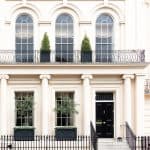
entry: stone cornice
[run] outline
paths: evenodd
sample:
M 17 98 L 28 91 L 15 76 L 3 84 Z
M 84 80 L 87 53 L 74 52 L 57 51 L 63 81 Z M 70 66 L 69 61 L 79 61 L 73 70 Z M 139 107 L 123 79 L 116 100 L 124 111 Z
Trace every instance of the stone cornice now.
M 117 75 L 132 74 L 143 73 L 147 73 L 147 69 L 145 68 L 149 65 L 147 64 L 109 64 L 103 65 L 105 64 L 33 64 L 23 64 L 17 65 L 0 65 L 0 69 L 3 74 L 14 75 L 42 75 L 42 73 L 48 75 L 52 75 L 54 74 L 59 75 L 63 74 L 64 75 L 81 75 L 85 74 L 100 75 Z

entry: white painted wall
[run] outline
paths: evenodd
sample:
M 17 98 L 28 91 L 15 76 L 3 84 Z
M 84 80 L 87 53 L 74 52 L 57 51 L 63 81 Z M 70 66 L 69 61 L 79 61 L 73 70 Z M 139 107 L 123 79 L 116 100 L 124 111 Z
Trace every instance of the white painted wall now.
M 129 49 L 146 49 L 146 56 L 147 60 L 150 60 L 150 44 L 149 40 L 150 30 L 150 0 L 101 0 L 97 1 L 75 0 L 52 1 L 42 0 L 0 0 L 0 50 L 15 50 L 15 20 L 20 13 L 28 13 L 33 17 L 34 23 L 34 49 L 40 49 L 41 42 L 44 32 L 47 32 L 50 38 L 51 49 L 55 51 L 55 19 L 62 13 L 68 13 L 73 16 L 74 24 L 74 49 L 79 51 L 84 34 L 87 34 L 90 39 L 93 52 L 95 48 L 95 21 L 98 16 L 103 13 L 108 13 L 114 18 L 114 49 L 120 50 Z M 80 65 L 65 67 L 58 66 L 53 65 L 49 67 L 45 67 L 42 65 L 35 68 L 32 66 L 21 67 L 16 66 L 7 68 L 4 67 L 0 69 L 0 73 L 10 75 L 10 79 L 8 82 L 8 99 L 10 103 L 8 105 L 9 110 L 8 113 L 8 117 L 11 118 L 8 122 L 8 133 L 12 135 L 14 124 L 14 91 L 19 90 L 31 90 L 35 91 L 35 116 L 34 120 L 36 127 L 36 133 L 41 134 L 41 90 L 41 83 L 38 75 L 43 74 L 52 74 L 52 79 L 49 83 L 49 89 L 52 95 L 52 104 L 51 109 L 53 108 L 55 99 L 54 94 L 56 90 L 71 90 L 75 91 L 75 100 L 80 104 L 78 107 L 80 113 L 76 117 L 75 124 L 78 128 L 78 133 L 83 134 L 83 128 L 82 89 L 81 74 L 95 74 L 93 81 L 91 81 L 92 90 L 91 101 L 92 113 L 91 118 L 94 123 L 94 92 L 97 90 L 114 91 L 116 95 L 115 102 L 116 111 L 115 114 L 116 119 L 115 130 L 115 136 L 124 136 L 123 130 L 124 128 L 124 105 L 123 95 L 124 93 L 123 89 L 122 74 L 132 74 L 145 73 L 150 74 L 149 69 L 145 70 L 143 65 L 139 66 L 135 65 L 115 66 L 117 65 L 103 66 L 80 66 Z M 136 112 L 134 104 L 136 103 L 135 90 L 135 79 L 132 82 L 132 97 L 133 101 L 131 102 L 133 107 L 132 112 L 132 122 L 134 131 L 136 125 L 135 116 Z M 149 123 L 149 109 L 150 109 L 148 100 L 146 100 L 145 115 L 145 134 L 150 134 L 150 129 L 146 127 Z M 49 114 L 50 121 L 51 120 L 49 128 L 54 127 L 50 129 L 50 133 L 54 133 L 55 121 L 54 123 L 55 117 L 54 111 Z M 17 75 L 33 75 L 32 80 L 25 77 L 18 81 Z M 67 79 L 63 76 L 70 74 L 70 75 Z M 16 80 L 12 81 L 12 75 Z M 75 79 L 71 79 L 76 75 Z M 95 77 L 97 75 L 100 77 Z

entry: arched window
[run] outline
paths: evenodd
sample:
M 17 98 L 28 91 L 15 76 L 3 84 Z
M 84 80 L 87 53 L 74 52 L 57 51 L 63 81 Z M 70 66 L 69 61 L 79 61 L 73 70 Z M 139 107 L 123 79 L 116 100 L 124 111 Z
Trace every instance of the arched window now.
M 62 14 L 57 18 L 55 27 L 56 31 L 55 39 L 56 43 L 55 42 L 56 46 L 56 61 L 59 62 L 72 62 L 73 60 L 73 33 L 74 35 L 73 30 L 73 21 L 72 17 L 68 14 L 64 14 L 66 13 Z
M 112 17 L 107 14 L 103 14 L 99 16 L 96 21 L 96 62 L 111 62 L 112 60 L 113 41 L 113 23 L 114 25 Z
M 21 14 L 16 20 L 16 26 L 15 24 L 16 33 L 15 37 L 16 41 L 15 39 L 16 55 L 16 62 L 33 62 L 33 46 L 34 48 L 33 39 L 33 21 L 31 17 L 29 16 L 31 15 L 25 14 Z

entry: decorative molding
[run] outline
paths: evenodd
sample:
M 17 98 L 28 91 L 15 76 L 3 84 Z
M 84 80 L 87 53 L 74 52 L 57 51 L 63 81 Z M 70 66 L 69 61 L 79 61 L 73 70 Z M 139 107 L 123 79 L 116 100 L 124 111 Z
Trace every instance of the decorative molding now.
M 146 76 L 146 74 L 144 73 L 136 73 L 136 76 Z
M 90 0 L 67 0 L 70 1 L 92 1 Z M 94 1 L 105 1 L 103 0 L 91 0 Z
M 23 1 L 21 0 L 4 0 L 7 1 Z
M 5 74 L 0 74 L 0 79 L 9 79 L 9 76 Z
M 11 78 L 8 83 L 14 85 L 38 85 L 39 84 L 40 86 L 40 80 L 32 78 L 27 79 L 25 78 L 20 78 L 22 79 L 16 78 Z
M 83 74 L 81 77 L 81 79 L 85 79 L 88 78 L 89 79 L 93 79 L 93 76 L 89 74 Z
M 105 79 L 101 80 L 93 80 L 91 81 L 91 85 L 95 85 L 106 84 L 104 85 L 108 84 L 106 85 L 115 84 L 122 84 L 124 82 L 121 80 L 112 80 Z
M 124 20 L 120 20 L 119 24 L 120 23 L 121 24 L 125 24 L 125 21 Z
M 79 24 L 92 24 L 92 22 L 90 21 L 79 21 Z
M 51 79 L 51 75 L 43 74 L 45 75 L 40 75 L 40 79 Z
M 41 2 L 46 1 L 63 1 L 61 0 L 26 0 L 29 1 L 43 1 Z
M 60 81 L 60 80 L 55 81 L 57 80 L 53 81 L 53 80 L 48 82 L 52 85 L 80 85 L 81 83 L 81 81 L 79 80 L 74 80 L 70 81 L 72 80 L 66 81 L 68 80 L 64 80 Z
M 5 24 L 9 24 L 7 25 L 11 24 L 11 21 L 5 21 Z
M 38 24 L 47 24 L 47 25 L 51 24 L 51 21 L 39 21 Z
M 125 76 L 124 74 L 122 78 L 124 79 L 131 78 L 129 79 L 134 79 L 134 75 L 132 74 L 125 74 Z

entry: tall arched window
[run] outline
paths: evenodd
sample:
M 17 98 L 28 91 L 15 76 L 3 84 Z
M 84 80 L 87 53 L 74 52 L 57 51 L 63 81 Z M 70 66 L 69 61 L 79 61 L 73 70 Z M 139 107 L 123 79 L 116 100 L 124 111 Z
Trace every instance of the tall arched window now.
M 55 27 L 56 31 L 55 39 L 56 43 L 56 61 L 59 62 L 72 62 L 73 60 L 73 21 L 72 17 L 68 14 L 64 13 L 65 14 L 62 14 L 57 18 Z
M 107 14 L 103 14 L 99 16 L 96 21 L 96 62 L 111 62 L 112 60 L 113 41 L 113 23 L 114 25 L 112 17 Z
M 29 16 L 31 15 L 25 14 L 21 14 L 16 20 L 16 26 L 15 24 L 16 33 L 15 40 L 16 38 L 15 42 L 16 48 L 16 62 L 33 62 L 33 46 L 34 48 L 33 39 L 33 21 L 31 17 Z

